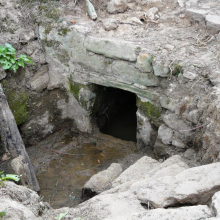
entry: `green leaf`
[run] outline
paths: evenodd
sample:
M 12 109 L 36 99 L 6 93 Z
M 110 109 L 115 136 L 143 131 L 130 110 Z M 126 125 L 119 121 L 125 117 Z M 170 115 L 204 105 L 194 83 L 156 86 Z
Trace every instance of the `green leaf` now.
M 11 53 L 14 54 L 16 53 L 15 47 L 14 49 L 13 46 L 11 44 L 5 43 L 6 48 L 8 48 Z
M 25 63 L 23 61 L 19 61 L 17 62 L 19 66 L 25 67 Z
M 4 70 L 11 69 L 9 68 L 13 65 L 11 64 L 7 62 L 8 63 L 4 63 L 3 62 L 2 67 Z
M 6 215 L 6 211 L 2 211 L 1 213 L 0 211 L 0 217 L 2 218 Z
M 20 176 L 12 174 L 5 174 L 7 175 L 3 175 L 0 177 L 4 180 L 2 181 L 7 180 L 9 180 L 7 179 L 12 180 L 18 182 L 20 180 Z
M 67 212 L 65 213 L 59 213 L 61 214 L 56 217 L 55 218 L 55 219 L 60 220 L 61 220 L 69 213 Z

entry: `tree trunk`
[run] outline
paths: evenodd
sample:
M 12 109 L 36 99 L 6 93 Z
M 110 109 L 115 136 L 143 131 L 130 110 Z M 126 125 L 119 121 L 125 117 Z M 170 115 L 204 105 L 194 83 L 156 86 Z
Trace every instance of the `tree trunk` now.
M 39 191 L 39 185 L 37 180 L 35 174 L 33 167 L 26 151 L 25 148 L 23 141 L 21 137 L 18 129 L 13 115 L 10 109 L 3 91 L 1 84 L 0 85 L 0 137 L 6 152 L 10 154 L 10 156 L 14 159 L 11 161 L 11 165 L 16 174 L 21 175 L 21 183 L 36 191 Z

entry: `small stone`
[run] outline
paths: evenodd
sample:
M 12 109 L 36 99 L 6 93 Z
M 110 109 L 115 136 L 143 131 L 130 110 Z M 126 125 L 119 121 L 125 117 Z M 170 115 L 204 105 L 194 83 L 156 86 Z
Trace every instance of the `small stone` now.
M 131 18 L 132 22 L 139 24 L 141 24 L 142 26 L 143 22 L 139 21 L 141 20 L 135 17 L 133 17 Z
M 118 13 L 122 13 L 126 11 L 128 8 L 128 6 L 125 0 L 112 0 L 108 3 L 107 10 L 108 12 L 112 14 Z
M 193 80 L 197 78 L 198 76 L 198 75 L 194 73 L 187 71 L 189 72 L 185 72 L 183 73 L 183 77 L 184 77 L 188 79 Z
M 149 73 L 153 71 L 152 63 L 153 57 L 151 55 L 143 54 L 138 56 L 136 65 L 139 70 L 143 72 Z
M 165 49 L 170 50 L 172 51 L 175 47 L 174 46 L 170 44 L 166 44 L 164 47 Z
M 158 12 L 159 12 L 158 8 L 154 7 L 150 8 L 146 14 L 150 20 L 154 20 L 156 18 L 154 17 L 159 18 L 156 16 Z
M 104 20 L 103 21 L 103 25 L 106 31 L 109 31 L 117 29 L 118 25 L 116 20 L 114 19 L 106 19 Z
M 163 77 L 167 77 L 169 76 L 169 72 L 170 70 L 168 65 L 166 65 L 159 61 L 155 61 L 153 62 L 153 66 L 154 74 L 157 76 Z

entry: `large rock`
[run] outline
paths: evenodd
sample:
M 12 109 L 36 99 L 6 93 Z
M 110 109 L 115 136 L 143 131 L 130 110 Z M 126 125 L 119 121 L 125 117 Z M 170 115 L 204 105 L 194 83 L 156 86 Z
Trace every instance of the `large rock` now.
M 84 192 L 85 191 L 89 190 L 91 192 L 100 193 L 110 188 L 113 181 L 120 175 L 122 171 L 122 167 L 121 164 L 113 163 L 108 169 L 100 172 L 91 177 L 85 184 L 83 188 L 84 188 Z
M 4 183 L 4 187 L 1 188 L 0 193 L 0 199 L 2 199 L 2 201 L 0 201 L 0 210 L 4 210 L 4 207 L 6 208 L 6 207 L 10 207 L 10 203 L 14 209 L 16 210 L 16 206 L 19 205 L 17 208 L 19 209 L 17 210 L 22 210 L 24 207 L 24 213 L 27 208 L 29 210 L 27 214 L 31 216 L 37 216 L 39 213 L 40 208 L 41 210 L 40 203 L 40 198 L 36 192 L 23 186 L 20 186 L 12 182 L 8 181 L 7 181 L 5 182 Z M 11 201 L 16 200 L 17 203 L 14 202 L 12 205 Z M 33 219 L 31 218 L 24 218 L 28 220 Z M 8 201 L 9 203 L 5 202 Z M 19 219 L 18 217 L 16 220 Z M 6 205 L 3 207 L 4 206 L 1 205 Z
M 19 220 L 40 220 L 41 218 L 34 215 L 35 214 L 25 206 L 22 204 L 16 201 L 10 200 L 12 199 L 2 197 L 1 199 L 0 197 L 0 210 L 3 211 L 5 210 L 6 214 L 5 218 L 2 219 Z
M 30 86 L 32 90 L 36 90 L 36 91 L 40 92 L 47 87 L 50 79 L 49 80 L 49 76 L 47 72 L 47 68 L 48 67 L 45 66 L 41 67 L 31 80 L 30 82 Z
M 149 157 L 145 156 L 140 159 L 134 164 L 132 165 L 127 169 L 114 181 L 112 185 L 114 187 L 129 181 L 135 181 L 139 180 L 143 178 L 147 175 L 149 171 L 155 168 L 159 165 L 159 162 Z
M 213 164 L 192 168 L 185 170 L 179 174 L 173 177 L 169 176 L 157 179 L 152 181 L 146 182 L 143 181 L 132 185 L 135 194 L 137 194 L 138 199 L 147 204 L 148 202 L 157 208 L 161 207 L 165 207 L 176 206 L 182 204 L 207 204 L 215 192 L 220 191 L 220 182 L 219 178 L 220 172 L 220 163 Z
M 161 208 L 143 212 L 141 213 L 136 213 L 129 215 L 119 216 L 113 219 L 116 220 L 122 220 L 120 219 L 127 220 L 176 220 L 198 220 L 205 219 L 212 216 L 212 214 L 209 208 L 205 205 L 201 205 L 197 206 L 194 206 L 184 207 L 173 209 L 161 209 Z M 106 218 L 106 220 L 114 220 L 111 218 Z
M 211 205 L 215 213 L 216 217 L 219 217 L 220 219 L 220 191 L 216 193 L 215 193 L 213 197 L 212 198 L 212 204 Z
M 130 42 L 119 40 L 113 39 L 99 38 L 90 36 L 86 38 L 85 43 L 84 45 L 86 49 L 95 53 L 103 55 L 107 57 L 115 59 L 119 59 L 131 61 L 136 61 L 137 59 L 137 54 L 136 54 L 139 47 L 130 43 Z

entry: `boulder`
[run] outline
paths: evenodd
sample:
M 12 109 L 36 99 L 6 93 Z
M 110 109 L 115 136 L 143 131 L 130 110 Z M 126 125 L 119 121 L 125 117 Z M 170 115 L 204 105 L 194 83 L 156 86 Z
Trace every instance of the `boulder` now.
M 220 163 L 216 163 L 193 168 L 187 169 L 175 176 L 168 176 L 156 179 L 148 182 L 144 181 L 131 185 L 133 190 L 139 200 L 147 204 L 148 202 L 157 208 L 164 207 L 168 207 L 180 205 L 185 204 L 207 204 L 208 202 L 214 194 L 216 192 L 220 190 L 220 182 L 219 178 L 220 172 Z
M 0 209 L 1 211 L 5 210 L 6 214 L 6 218 L 4 219 L 17 220 L 41 220 L 41 218 L 34 215 L 35 214 L 24 205 L 16 201 L 10 200 L 12 199 L 2 197 L 1 199 L 0 197 Z
M 115 187 L 126 182 L 131 181 L 135 181 L 140 180 L 146 176 L 150 171 L 158 166 L 159 166 L 159 162 L 149 157 L 145 156 L 144 156 L 135 163 L 132 165 L 127 169 L 112 183 L 113 187 Z
M 89 191 L 90 192 L 100 193 L 110 188 L 112 183 L 122 172 L 122 168 L 121 164 L 113 163 L 109 168 L 94 175 L 86 182 L 83 188 L 84 193 L 85 192 Z

